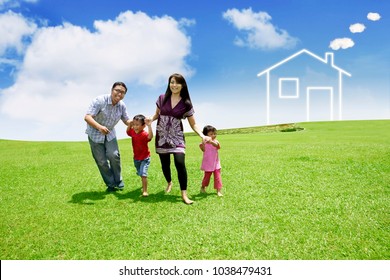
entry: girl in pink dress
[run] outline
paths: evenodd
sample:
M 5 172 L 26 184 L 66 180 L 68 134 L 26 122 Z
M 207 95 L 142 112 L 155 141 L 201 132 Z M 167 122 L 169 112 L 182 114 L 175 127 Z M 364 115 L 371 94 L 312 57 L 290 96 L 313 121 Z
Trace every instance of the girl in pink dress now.
M 206 187 L 209 185 L 211 176 L 214 172 L 214 190 L 215 188 L 219 197 L 223 196 L 221 192 L 222 187 L 221 170 L 221 166 L 218 151 L 220 148 L 220 142 L 216 139 L 217 131 L 215 127 L 208 125 L 203 128 L 203 134 L 209 136 L 212 140 L 207 143 L 203 141 L 199 146 L 203 153 L 203 158 L 201 168 L 204 172 L 204 176 L 202 182 L 201 192 L 204 193 L 206 192 Z

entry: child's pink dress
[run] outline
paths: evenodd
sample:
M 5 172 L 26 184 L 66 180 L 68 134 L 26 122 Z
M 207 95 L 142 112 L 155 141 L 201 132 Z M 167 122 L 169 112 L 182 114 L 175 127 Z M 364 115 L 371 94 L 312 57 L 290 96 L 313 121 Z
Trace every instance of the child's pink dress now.
M 220 190 L 222 187 L 221 170 L 221 166 L 219 158 L 218 151 L 220 147 L 216 147 L 209 143 L 205 143 L 204 146 L 203 158 L 201 166 L 201 170 L 205 171 L 204 177 L 202 181 L 202 187 L 205 187 L 209 185 L 210 179 L 213 172 L 214 174 L 214 187 L 215 189 Z

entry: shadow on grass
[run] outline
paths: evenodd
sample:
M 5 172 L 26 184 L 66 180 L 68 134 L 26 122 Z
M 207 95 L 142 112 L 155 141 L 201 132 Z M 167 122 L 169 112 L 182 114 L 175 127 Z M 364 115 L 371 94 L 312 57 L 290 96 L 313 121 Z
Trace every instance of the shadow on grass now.
M 120 193 L 116 192 L 114 196 L 117 196 L 119 200 L 124 199 L 132 199 L 134 203 L 135 202 L 150 203 L 159 203 L 163 202 L 178 203 L 184 203 L 182 199 L 180 194 L 175 194 L 173 190 L 171 193 L 166 193 L 165 191 L 161 191 L 157 193 L 149 193 L 149 197 L 143 197 L 141 194 L 141 190 L 139 189 L 130 192 L 124 193 Z M 195 201 L 199 201 L 208 197 L 209 196 L 214 196 L 217 194 L 213 193 L 199 193 L 195 195 L 190 195 L 189 198 Z
M 106 195 L 110 195 L 111 194 L 105 191 L 91 191 L 89 192 L 82 192 L 74 194 L 69 202 L 69 203 L 73 203 L 89 205 L 94 205 L 94 202 L 92 201 L 104 200 Z
M 141 194 L 141 189 L 137 189 L 126 193 L 119 192 L 115 192 L 114 195 L 120 200 L 130 199 L 134 202 L 152 203 L 169 202 L 173 203 L 182 202 L 182 200 L 180 196 L 165 193 L 165 191 L 161 191 L 157 193 L 149 193 L 148 197 L 143 197 Z
M 136 202 L 155 203 L 166 202 L 175 203 L 182 202 L 181 197 L 173 194 L 168 194 L 163 191 L 156 193 L 149 194 L 149 197 L 142 197 L 140 189 L 136 189 L 128 192 L 124 191 L 106 192 L 108 191 L 96 191 L 82 192 L 74 194 L 69 202 L 70 203 L 80 204 L 87 205 L 94 205 L 96 201 L 103 200 L 108 196 L 112 195 L 118 198 L 118 200 L 132 200 L 135 204 Z
M 209 192 L 203 193 L 199 192 L 199 193 L 191 197 L 196 201 L 197 201 L 207 198 L 209 196 L 214 196 L 217 194 L 213 193 L 207 193 Z

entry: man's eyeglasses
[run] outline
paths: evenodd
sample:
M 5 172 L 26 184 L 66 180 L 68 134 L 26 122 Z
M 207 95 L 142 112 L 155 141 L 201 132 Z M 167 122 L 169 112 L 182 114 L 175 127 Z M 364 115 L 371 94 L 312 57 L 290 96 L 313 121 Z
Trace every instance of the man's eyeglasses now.
M 114 88 L 114 91 L 121 94 L 126 94 L 126 91 L 119 89 Z

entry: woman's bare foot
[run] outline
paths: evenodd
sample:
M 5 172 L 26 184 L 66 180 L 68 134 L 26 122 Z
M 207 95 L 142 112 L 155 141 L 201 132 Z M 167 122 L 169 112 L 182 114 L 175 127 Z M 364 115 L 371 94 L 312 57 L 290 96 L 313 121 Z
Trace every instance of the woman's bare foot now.
M 169 182 L 167 187 L 165 191 L 167 193 L 171 192 L 172 188 L 172 182 Z
M 194 203 L 195 202 L 187 198 L 185 200 L 183 197 L 183 202 L 188 205 L 190 205 Z
M 148 196 L 148 192 L 143 192 L 142 195 L 143 197 L 147 197 Z
M 182 198 L 184 203 L 188 205 L 193 204 L 194 201 L 190 200 L 187 195 L 187 192 L 186 191 L 182 191 Z
M 200 192 L 202 193 L 206 193 L 206 187 L 201 187 Z
M 224 195 L 220 192 L 222 191 L 217 191 L 217 196 L 222 197 Z

